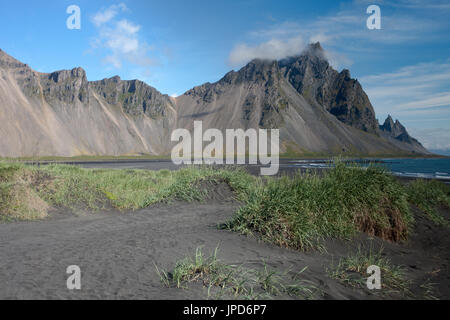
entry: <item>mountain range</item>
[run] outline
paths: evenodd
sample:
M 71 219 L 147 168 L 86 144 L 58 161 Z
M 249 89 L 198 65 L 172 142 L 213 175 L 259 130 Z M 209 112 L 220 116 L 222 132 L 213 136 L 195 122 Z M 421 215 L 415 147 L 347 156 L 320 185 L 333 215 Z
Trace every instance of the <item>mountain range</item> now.
M 154 155 L 169 155 L 173 144 L 170 140 L 171 133 L 178 128 L 193 129 L 194 121 L 203 121 L 203 128 L 231 129 L 270 128 L 280 129 L 280 150 L 284 153 L 306 154 L 317 153 L 333 155 L 341 154 L 380 155 L 416 155 L 429 153 L 418 141 L 410 136 L 403 125 L 389 116 L 383 125 L 379 124 L 370 101 L 359 82 L 351 77 L 349 70 L 337 71 L 330 65 L 320 44 L 316 43 L 310 45 L 297 56 L 275 61 L 255 59 L 238 71 L 231 71 L 217 82 L 198 86 L 175 98 L 168 96 L 139 80 L 122 80 L 118 77 L 89 82 L 82 68 L 45 73 L 38 72 L 0 50 L 0 157 L 10 157 L 149 154 Z

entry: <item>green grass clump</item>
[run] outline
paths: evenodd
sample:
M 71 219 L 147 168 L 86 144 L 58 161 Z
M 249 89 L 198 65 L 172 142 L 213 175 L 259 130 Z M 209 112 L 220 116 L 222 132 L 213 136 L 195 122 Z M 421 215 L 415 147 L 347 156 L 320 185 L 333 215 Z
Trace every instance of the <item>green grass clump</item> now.
M 0 213 L 5 212 L 8 208 L 10 204 L 10 196 L 12 185 L 12 179 L 15 173 L 19 168 L 18 166 L 12 165 L 4 162 L 0 162 Z
M 86 169 L 75 166 L 52 164 L 46 166 L 36 167 L 16 163 L 0 162 L 0 212 L 3 217 L 14 217 L 20 220 L 30 220 L 31 215 L 21 211 L 27 211 L 23 206 L 30 201 L 39 204 L 39 208 L 45 211 L 49 206 L 68 208 L 78 210 L 90 210 L 95 211 L 103 208 L 112 207 L 122 210 L 135 210 L 147 207 L 158 202 L 168 202 L 173 200 L 190 201 L 203 201 L 209 192 L 207 184 L 202 185 L 202 181 L 211 182 L 222 182 L 228 184 L 233 191 L 236 199 L 243 201 L 256 178 L 237 168 L 229 169 L 216 169 L 209 167 L 190 167 L 176 171 L 162 170 L 158 171 L 142 170 Z
M 412 296 L 409 287 L 410 283 L 406 278 L 402 268 L 391 263 L 389 259 L 383 256 L 383 249 L 376 251 L 371 247 L 366 249 L 359 247 L 357 251 L 341 259 L 337 265 L 332 265 L 327 271 L 330 277 L 337 280 L 346 285 L 356 288 L 363 289 L 367 289 L 367 280 L 369 276 L 366 272 L 370 266 L 376 266 L 380 268 L 381 274 L 381 294 L 399 294 L 403 296 Z M 379 291 L 372 291 L 376 293 Z
M 0 222 L 8 222 L 22 220 L 33 220 L 45 218 L 47 215 L 48 206 L 46 202 L 39 197 L 33 185 L 38 185 L 41 178 L 35 171 L 23 165 L 16 163 L 0 162 Z
M 308 281 L 301 279 L 300 276 L 307 268 L 292 276 L 287 273 L 280 273 L 270 268 L 264 262 L 264 268 L 260 270 L 245 268 L 243 266 L 231 265 L 226 265 L 219 261 L 217 257 L 218 250 L 217 247 L 211 256 L 205 257 L 201 248 L 197 248 L 194 257 L 188 257 L 177 262 L 172 272 L 161 270 L 155 265 L 156 271 L 162 284 L 167 287 L 173 287 L 187 289 L 191 283 L 199 283 L 205 288 L 207 288 L 208 298 L 220 299 L 225 298 L 249 299 L 253 300 L 260 299 L 270 299 L 277 296 L 287 296 L 305 299 L 316 297 L 320 294 L 319 289 Z
M 205 284 L 226 285 L 229 279 L 226 275 L 228 271 L 226 266 L 219 264 L 217 257 L 217 248 L 210 257 L 206 258 L 204 256 L 201 248 L 197 248 L 195 254 L 194 258 L 188 257 L 176 263 L 176 265 L 170 276 L 171 282 L 175 284 L 177 288 L 183 288 L 187 283 L 196 281 L 202 279 Z
M 11 184 L 7 182 L 0 182 L 0 216 L 6 219 L 6 214 L 5 214 L 9 208 L 11 200 L 10 198 L 11 190 Z
M 23 165 L 17 163 L 13 163 L 5 162 L 0 161 L 0 182 L 4 182 L 3 183 L 7 182 L 12 179 L 15 173 L 24 167 Z
M 162 170 L 158 171 L 140 170 L 85 169 L 73 166 L 55 165 L 50 165 L 39 169 L 54 178 L 53 183 L 42 193 L 44 198 L 55 206 L 72 207 L 82 204 L 88 208 L 96 210 L 109 204 L 120 210 L 135 210 L 147 207 L 158 202 L 175 200 L 192 201 L 202 201 L 208 192 L 203 188 L 197 187 L 203 180 L 214 181 L 222 181 L 230 185 L 238 198 L 244 198 L 243 194 L 247 192 L 255 178 L 249 175 L 242 170 L 216 170 L 206 167 L 196 167 L 186 168 L 176 171 Z
M 258 185 L 251 190 L 246 205 L 239 210 L 228 226 L 233 230 L 248 234 L 255 234 L 266 240 L 282 246 L 303 250 L 319 247 L 322 240 L 326 238 L 350 238 L 358 232 L 363 232 L 389 240 L 399 241 L 407 238 L 409 228 L 413 220 L 409 210 L 406 193 L 396 179 L 379 167 L 370 167 L 366 169 L 349 166 L 337 161 L 335 167 L 326 172 L 321 176 L 310 174 L 290 178 L 270 179 Z
M 420 179 L 421 180 L 416 180 L 410 183 L 405 187 L 408 195 L 408 200 L 422 210 L 434 222 L 439 225 L 448 226 L 449 222 L 441 215 L 437 212 L 436 208 L 439 206 L 450 208 L 450 186 L 436 180 L 428 181 Z

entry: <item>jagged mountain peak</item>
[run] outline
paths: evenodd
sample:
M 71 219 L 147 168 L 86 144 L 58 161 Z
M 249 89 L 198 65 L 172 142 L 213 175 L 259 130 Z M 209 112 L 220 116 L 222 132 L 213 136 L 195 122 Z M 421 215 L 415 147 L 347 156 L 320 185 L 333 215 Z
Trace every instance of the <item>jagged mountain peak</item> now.
M 388 115 L 383 125 L 380 126 L 380 129 L 387 132 L 391 132 L 395 135 L 397 136 L 406 132 L 407 134 L 407 132 L 406 128 L 402 125 L 400 121 L 397 119 L 394 121 L 391 115 Z
M 107 86 L 109 85 L 111 89 L 115 86 L 126 86 L 130 91 L 131 92 L 135 92 L 142 88 L 157 92 L 162 95 L 164 95 L 157 90 L 157 89 L 151 86 L 145 82 L 141 80 L 137 79 L 128 80 L 124 80 L 119 76 L 117 75 L 110 78 L 105 78 L 101 80 L 96 81 L 92 81 L 90 82 L 91 84 L 96 86 L 103 85 Z
M 314 69 L 315 76 L 319 76 L 329 68 L 331 68 L 325 56 L 325 52 L 320 43 L 318 42 L 311 44 L 302 52 L 299 55 L 279 60 L 256 58 L 247 63 L 247 64 L 237 71 L 230 71 L 221 79 L 214 83 L 205 83 L 186 92 L 187 95 L 204 95 L 210 90 L 215 90 L 219 86 L 227 84 L 238 84 L 244 82 L 258 83 L 267 81 L 272 82 L 277 80 L 281 74 L 282 68 L 291 67 L 295 65 L 299 68 L 310 68 Z
M 296 63 L 301 64 L 309 63 L 314 64 L 321 64 L 329 68 L 329 62 L 325 51 L 319 42 L 315 42 L 317 43 L 312 43 L 305 47 L 303 51 L 296 55 L 291 56 L 280 60 L 279 65 L 287 65 Z
M 358 81 L 351 78 L 349 70 L 336 71 L 329 64 L 320 43 L 311 44 L 301 55 L 278 61 L 274 60 L 254 59 L 239 70 L 229 72 L 219 81 L 195 87 L 176 99 L 172 99 L 140 80 L 123 80 L 118 76 L 97 81 L 89 82 L 83 69 L 62 70 L 51 73 L 38 73 L 0 50 L 0 73 L 4 74 L 0 83 L 0 91 L 8 94 L 0 94 L 0 104 L 4 109 L 0 116 L 4 132 L 13 138 L 13 143 L 0 146 L 0 155 L 9 156 L 149 153 L 160 154 L 171 152 L 170 133 L 177 128 L 191 128 L 194 120 L 202 120 L 205 128 L 218 128 L 222 130 L 236 128 L 280 128 L 281 151 L 285 153 L 289 149 L 300 152 L 329 152 L 333 154 L 353 150 L 366 154 L 374 153 L 427 152 L 415 139 L 411 138 L 401 124 L 390 119 L 384 127 L 379 125 L 369 100 Z M 18 113 L 25 115 L 17 120 Z
M 368 97 L 357 80 L 351 78 L 350 70 L 346 69 L 339 72 L 330 65 L 326 57 L 325 52 L 319 42 L 308 46 L 301 55 L 281 60 L 279 63 L 280 69 L 293 87 L 309 102 L 314 105 L 319 105 L 325 108 L 342 122 L 358 129 L 378 135 L 379 125 L 376 119 L 374 109 Z
M 228 86 L 246 83 L 250 85 L 263 84 L 267 87 L 280 82 L 284 77 L 294 89 L 313 105 L 324 108 L 341 122 L 356 128 L 376 135 L 380 134 L 380 128 L 373 106 L 358 80 L 351 77 L 350 69 L 343 69 L 340 73 L 330 65 L 326 57 L 325 51 L 319 42 L 308 45 L 302 53 L 296 56 L 286 58 L 279 61 L 263 59 L 254 59 L 239 70 L 227 73 L 222 79 L 215 83 L 207 83 L 189 90 L 185 95 L 194 96 L 200 101 L 209 102 L 216 100 L 222 93 L 227 91 Z
M 323 48 L 320 43 L 321 42 L 315 42 L 317 43 L 313 43 L 309 44 L 299 56 L 302 57 L 307 57 L 312 59 L 316 59 L 322 61 L 326 61 L 328 64 L 328 59 L 327 59 L 325 50 Z
M 81 79 L 81 81 L 86 82 L 87 82 L 87 77 L 86 72 L 83 68 L 79 67 L 68 70 L 61 70 L 48 74 L 41 74 L 45 77 L 46 76 L 51 80 L 52 80 L 56 83 L 67 81 L 70 79 Z
M 395 124 L 395 123 L 391 115 L 388 115 L 388 116 L 384 122 L 383 125 L 380 125 L 380 129 L 384 131 L 391 132 L 394 130 Z
M 401 123 L 398 119 L 394 121 L 391 115 L 388 116 L 383 125 L 380 125 L 380 130 L 385 137 L 397 140 L 398 141 L 406 143 L 417 146 L 420 148 L 424 149 L 420 142 L 410 136 L 407 130 Z
M 345 78 L 344 79 L 348 81 L 353 80 L 356 82 L 357 81 L 356 79 L 352 79 L 350 70 L 348 69 L 343 69 L 340 73 L 341 76 Z
M 261 59 L 254 59 L 249 63 L 237 72 L 230 73 L 222 79 L 228 82 L 244 82 L 244 81 L 257 83 L 258 82 L 272 81 L 274 76 L 276 76 L 278 69 L 278 65 L 277 61 L 273 60 Z
M 94 81 L 89 83 L 91 89 L 106 100 L 110 104 L 115 105 L 120 104 L 125 112 L 134 116 L 139 116 L 146 115 L 152 118 L 159 118 L 165 116 L 167 111 L 167 107 L 172 105 L 172 102 L 168 96 L 161 93 L 155 88 L 140 80 L 123 80 L 118 76 L 105 79 L 98 81 Z
M 324 52 L 324 50 L 319 41 L 317 41 L 317 42 L 309 44 L 309 48 L 314 50 Z
M 61 70 L 50 73 L 39 73 L 39 81 L 41 85 L 45 99 L 48 101 L 61 101 L 68 104 L 72 104 L 78 101 L 82 103 L 89 103 L 89 87 L 86 72 L 82 67 L 78 67 L 70 70 Z
M 208 82 L 187 91 L 184 95 L 193 97 L 199 101 L 207 103 L 211 102 L 219 97 L 224 93 L 225 93 L 233 87 L 242 85 L 249 86 L 261 86 L 270 87 L 280 79 L 280 75 L 278 63 L 276 60 L 261 59 L 254 59 L 237 71 L 229 71 L 224 77 L 218 81 L 213 83 Z

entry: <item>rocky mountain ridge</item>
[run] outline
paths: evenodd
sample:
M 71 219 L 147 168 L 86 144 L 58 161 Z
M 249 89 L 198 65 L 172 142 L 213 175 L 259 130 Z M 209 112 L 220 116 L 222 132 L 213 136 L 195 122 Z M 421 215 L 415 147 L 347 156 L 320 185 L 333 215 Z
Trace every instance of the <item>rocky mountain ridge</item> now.
M 277 61 L 253 60 L 238 71 L 231 71 L 216 83 L 209 83 L 193 88 L 175 99 L 168 96 L 139 80 L 122 80 L 118 77 L 89 82 L 82 67 L 50 73 L 39 73 L 0 50 L 0 122 L 4 124 L 0 129 L 1 137 L 8 137 L 0 142 L 0 156 L 14 157 L 33 156 L 117 155 L 132 154 L 169 154 L 173 144 L 170 140 L 170 133 L 177 128 L 192 129 L 194 120 L 202 120 L 204 128 L 230 129 L 267 128 L 280 128 L 281 152 L 309 153 L 313 152 L 333 154 L 345 153 L 360 154 L 423 154 L 428 153 L 416 139 L 412 138 L 400 123 L 388 118 L 383 126 L 378 125 L 373 107 L 358 81 L 351 78 L 349 70 L 335 71 L 327 61 L 322 47 L 318 43 L 309 46 L 301 55 Z

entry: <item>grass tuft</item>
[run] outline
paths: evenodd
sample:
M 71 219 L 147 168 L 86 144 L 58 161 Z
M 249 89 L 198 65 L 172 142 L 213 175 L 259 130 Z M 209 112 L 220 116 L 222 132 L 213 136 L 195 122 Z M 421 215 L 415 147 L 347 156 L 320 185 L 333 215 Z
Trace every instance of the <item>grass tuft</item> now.
M 378 266 L 381 271 L 381 284 L 382 288 L 379 293 L 392 295 L 393 294 L 398 294 L 404 296 L 411 296 L 411 293 L 409 289 L 410 282 L 406 280 L 405 274 L 401 267 L 393 265 L 388 258 L 384 257 L 382 248 L 377 251 L 372 248 L 366 249 L 360 246 L 357 251 L 341 259 L 337 265 L 332 265 L 327 271 L 330 277 L 337 280 L 346 285 L 356 288 L 363 289 L 367 289 L 367 280 L 369 276 L 367 270 L 369 266 Z M 375 289 L 374 293 L 378 292 Z
M 39 173 L 32 169 L 19 164 L 0 162 L 0 221 L 7 222 L 23 220 L 35 220 L 47 217 L 47 212 L 49 208 L 48 204 L 40 197 L 36 189 L 42 182 L 43 178 Z
M 216 248 L 211 256 L 205 257 L 201 248 L 197 248 L 194 257 L 188 257 L 177 262 L 173 271 L 169 272 L 160 269 L 155 265 L 156 271 L 162 284 L 167 287 L 173 287 L 187 289 L 191 283 L 199 283 L 208 291 L 208 298 L 219 299 L 225 298 L 244 299 L 244 300 L 269 299 L 279 296 L 292 297 L 303 299 L 310 299 L 316 297 L 321 294 L 320 290 L 311 282 L 301 279 L 300 275 L 307 269 L 305 268 L 294 276 L 289 275 L 289 273 L 280 273 L 270 268 L 264 262 L 264 268 L 261 270 L 252 269 L 234 265 L 225 265 L 217 259 L 218 249 Z
M 379 167 L 370 167 L 366 169 L 348 166 L 338 161 L 335 167 L 326 172 L 321 176 L 310 174 L 268 180 L 264 183 L 257 184 L 252 188 L 245 206 L 242 207 L 228 224 L 229 229 L 247 234 L 253 234 L 261 237 L 266 240 L 284 247 L 290 247 L 301 250 L 306 250 L 319 247 L 324 238 L 342 238 L 347 239 L 353 236 L 359 231 L 391 241 L 400 241 L 406 239 L 413 220 L 407 201 L 407 195 L 396 179 Z
M 449 226 L 449 222 L 443 216 L 439 214 L 436 208 L 440 206 L 447 208 L 450 208 L 450 186 L 436 180 L 428 181 L 420 179 L 409 183 L 406 187 L 409 201 L 425 212 L 429 219 L 441 226 Z

